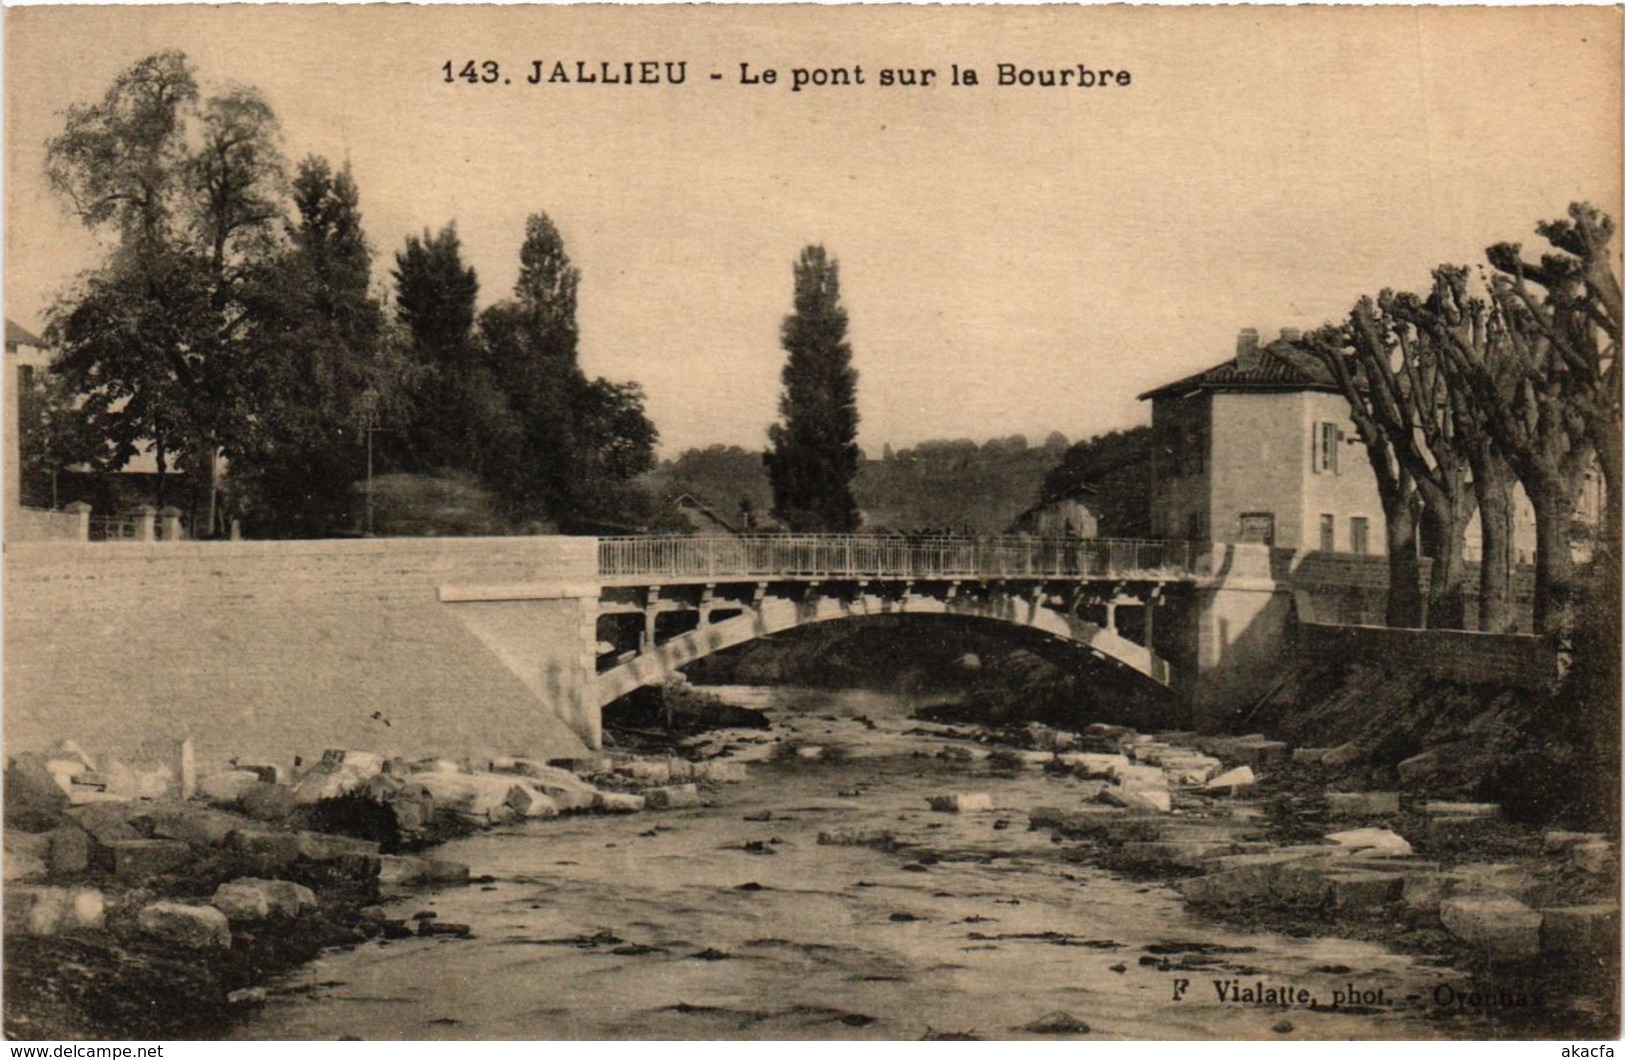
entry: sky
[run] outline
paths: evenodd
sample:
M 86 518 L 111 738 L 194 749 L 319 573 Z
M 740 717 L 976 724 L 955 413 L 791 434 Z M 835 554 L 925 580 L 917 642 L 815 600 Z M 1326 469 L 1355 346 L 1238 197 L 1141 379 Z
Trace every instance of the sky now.
M 1433 264 L 1478 262 L 1493 241 L 1537 242 L 1533 225 L 1584 198 L 1620 216 L 1620 11 L 1608 8 L 409 8 L 191 7 L 9 8 L 6 22 L 5 315 L 37 330 L 56 295 L 105 251 L 44 184 L 44 148 L 69 104 L 97 101 L 117 73 L 147 53 L 177 47 L 193 59 L 205 90 L 235 81 L 260 88 L 280 117 L 289 159 L 314 153 L 352 164 L 381 278 L 407 236 L 455 220 L 486 305 L 510 293 L 526 215 L 547 212 L 580 270 L 581 364 L 591 374 L 641 382 L 666 455 L 715 442 L 760 448 L 778 409 L 781 320 L 791 307 L 792 263 L 804 245 L 820 241 L 839 262 L 859 391 L 860 443 L 872 453 L 933 438 L 1084 436 L 1149 420 L 1137 393 L 1232 356 L 1237 329 L 1310 328 L 1344 315 L 1358 294 L 1424 285 Z M 684 85 L 524 84 L 533 63 L 646 61 L 687 62 Z M 994 84 L 998 66 L 1129 70 L 1128 86 L 1032 88 Z M 864 66 L 867 84 L 791 91 L 792 69 Z M 495 60 L 508 84 L 444 83 L 443 63 Z M 880 87 L 881 68 L 936 69 L 931 87 Z M 779 71 L 775 83 L 741 84 L 741 65 Z M 953 63 L 981 75 L 977 87 L 948 85 Z

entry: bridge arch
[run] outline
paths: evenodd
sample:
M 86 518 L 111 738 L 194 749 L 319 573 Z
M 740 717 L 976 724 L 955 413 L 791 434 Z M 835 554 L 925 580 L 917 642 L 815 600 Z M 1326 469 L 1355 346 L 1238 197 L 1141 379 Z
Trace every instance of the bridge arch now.
M 980 593 L 906 594 L 900 597 L 861 586 L 855 594 L 765 595 L 731 617 L 710 623 L 704 613 L 697 628 L 676 635 L 597 675 L 590 698 L 600 709 L 637 689 L 666 682 L 684 667 L 704 657 L 764 637 L 817 623 L 887 615 L 931 615 L 977 619 L 1014 625 L 1074 645 L 1166 688 L 1170 681 L 1169 664 L 1148 648 L 1106 628 L 1051 606 L 1041 594 L 994 591 Z

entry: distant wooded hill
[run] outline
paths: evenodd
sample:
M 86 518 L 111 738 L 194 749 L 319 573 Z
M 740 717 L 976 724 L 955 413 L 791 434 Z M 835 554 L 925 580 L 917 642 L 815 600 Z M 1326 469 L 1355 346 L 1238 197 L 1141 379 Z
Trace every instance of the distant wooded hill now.
M 941 530 L 987 534 L 1003 532 L 1020 514 L 1041 501 L 1068 495 L 1084 485 L 1094 490 L 1104 536 L 1143 536 L 1149 527 L 1148 477 L 1150 449 L 1150 428 L 1138 427 L 1071 444 L 1057 431 L 1036 447 L 1020 435 L 977 443 L 971 440 L 933 441 L 894 451 L 887 447 L 879 459 L 864 459 L 853 487 L 866 530 Z M 645 478 L 650 491 L 674 499 L 688 493 L 736 528 L 743 528 L 742 505 L 760 522 L 772 511 L 772 495 L 760 454 L 734 445 L 687 450 L 675 459 L 664 461 Z

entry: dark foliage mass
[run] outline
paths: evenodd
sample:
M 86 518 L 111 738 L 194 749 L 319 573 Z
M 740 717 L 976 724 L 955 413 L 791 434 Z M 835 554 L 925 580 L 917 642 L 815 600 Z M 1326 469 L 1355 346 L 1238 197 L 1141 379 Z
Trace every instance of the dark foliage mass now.
M 859 523 L 858 507 L 850 488 L 861 457 L 857 445 L 856 373 L 851 364 L 851 349 L 846 340 L 848 317 L 840 303 L 838 263 L 829 257 L 822 246 L 808 246 L 794 266 L 794 311 L 782 324 L 782 344 L 789 356 L 782 374 L 784 389 L 780 401 L 781 421 L 769 429 L 770 448 L 764 458 L 773 491 L 775 516 L 792 531 L 835 532 L 855 530 Z
M 108 479 L 147 449 L 158 466 L 145 502 L 186 506 L 195 536 L 221 532 L 236 517 L 256 536 L 309 537 L 375 532 L 408 524 L 432 532 L 599 528 L 642 520 L 650 504 L 626 483 L 650 468 L 656 437 L 637 384 L 586 378 L 577 361 L 576 292 L 580 278 L 553 223 L 541 213 L 526 221 L 514 298 L 478 312 L 479 277 L 463 263 L 455 225 L 409 239 L 395 256 L 393 320 L 373 287 L 373 255 L 362 229 L 361 194 L 350 171 L 309 156 L 288 176 L 274 111 L 253 88 L 204 91 L 187 56 L 174 51 L 148 56 L 119 75 L 100 102 L 69 107 L 62 132 L 47 145 L 47 176 L 72 212 L 114 244 L 104 263 L 64 292 L 50 313 L 47 339 L 57 353 L 53 385 L 32 386 L 25 420 L 31 497 L 37 504 L 66 469 L 83 466 Z M 477 486 L 491 498 L 496 520 L 455 518 L 441 525 L 422 511 L 394 524 L 378 523 L 379 482 L 384 474 L 428 476 L 419 494 Z M 117 497 L 115 489 L 90 489 L 99 500 Z

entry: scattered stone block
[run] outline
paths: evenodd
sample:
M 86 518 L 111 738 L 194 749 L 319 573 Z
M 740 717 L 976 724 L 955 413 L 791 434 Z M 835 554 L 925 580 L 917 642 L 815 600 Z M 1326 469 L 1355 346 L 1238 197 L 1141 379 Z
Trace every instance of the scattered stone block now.
M 1542 909 L 1541 946 L 1542 952 L 1581 956 L 1611 956 L 1617 954 L 1620 941 L 1620 910 L 1617 904 L 1607 903 Z
M 141 932 L 172 944 L 193 949 L 230 948 L 231 939 L 229 923 L 225 914 L 212 906 L 197 906 L 161 900 L 146 906 L 138 913 L 137 926 Z
M 286 820 L 299 810 L 300 804 L 293 789 L 279 784 L 260 784 L 243 792 L 239 797 L 238 802 L 244 814 L 256 820 L 267 822 L 278 822 Z
M 888 830 L 849 828 L 834 828 L 819 831 L 817 841 L 819 845 L 868 847 L 888 852 L 894 852 L 897 848 L 896 834 Z
M 1568 851 L 1569 862 L 1582 871 L 1592 875 L 1603 875 L 1619 868 L 1619 857 L 1617 847 L 1610 841 L 1588 841 L 1571 846 Z
M 1164 789 L 1124 787 L 1104 787 L 1097 796 L 1095 801 L 1126 809 L 1163 814 L 1170 813 L 1172 809 L 1171 793 Z
M 1429 816 L 1426 823 L 1426 831 L 1430 839 L 1463 841 L 1472 839 L 1496 828 L 1496 821 L 1493 817 L 1477 816 Z
M 65 794 L 70 793 L 76 779 L 89 770 L 84 762 L 76 759 L 47 758 L 45 768 Z
M 423 881 L 427 875 L 427 864 L 424 858 L 413 856 L 389 855 L 380 855 L 380 870 L 378 878 L 380 884 L 410 885 Z
M 1316 765 L 1322 764 L 1325 756 L 1330 749 L 1326 748 L 1311 748 L 1299 747 L 1292 750 L 1291 761 L 1298 764 Z
M 318 904 L 315 894 L 307 887 L 288 881 L 244 877 L 219 885 L 210 903 L 234 922 L 262 920 L 270 916 L 296 917 L 315 910 Z
M 652 784 L 663 784 L 670 780 L 669 764 L 666 760 L 632 759 L 625 762 L 617 763 L 615 767 L 616 772 L 640 781 Z
M 1401 895 L 1401 900 L 1407 908 L 1418 913 L 1436 915 L 1443 900 L 1454 892 L 1454 880 L 1450 875 L 1436 872 L 1420 872 L 1405 874 Z
M 323 753 L 322 764 L 338 767 L 370 776 L 379 772 L 385 767 L 385 756 L 374 752 L 340 749 L 328 749 Z
M 468 772 L 461 763 L 446 758 L 433 757 L 418 760 L 412 763 L 406 772 L 413 773 L 459 774 Z
M 1327 750 L 1321 755 L 1320 762 L 1323 766 L 1330 768 L 1341 768 L 1355 764 L 1366 757 L 1366 752 L 1351 741 Z
M 152 834 L 158 838 L 177 840 L 199 848 L 221 847 L 241 823 L 236 817 L 193 804 L 183 803 L 157 807 L 149 812 Z
M 299 836 L 293 833 L 245 829 L 236 831 L 230 837 L 229 846 L 258 871 L 273 875 L 300 860 L 302 850 Z
M 68 794 L 47 769 L 45 760 L 37 754 L 26 753 L 16 756 L 4 773 L 4 821 L 6 827 L 37 831 L 52 827 L 69 807 Z
M 1537 955 L 1540 949 L 1541 914 L 1511 897 L 1469 895 L 1444 899 L 1439 906 L 1440 922 L 1452 935 L 1476 947 L 1492 961 L 1522 960 Z
M 469 882 L 470 876 L 469 865 L 449 859 L 425 858 L 423 882 L 434 884 L 465 884 Z
M 556 817 L 560 811 L 560 805 L 554 799 L 525 783 L 516 783 L 510 789 L 505 803 L 520 817 L 529 819 Z M 591 803 L 591 796 L 587 796 L 589 807 Z
M 41 937 L 45 937 L 85 930 L 103 930 L 106 923 L 106 908 L 103 893 L 97 889 L 45 886 L 12 886 L 6 888 L 4 907 L 6 932 Z
M 1500 805 L 1493 803 L 1479 803 L 1436 801 L 1428 801 L 1422 805 L 1423 814 L 1433 817 L 1476 818 L 1495 818 L 1500 816 Z
M 75 784 L 69 791 L 69 806 L 78 806 L 99 803 L 124 803 L 130 800 L 123 795 L 91 787 L 86 787 Z
M 1201 869 L 1213 858 L 1235 853 L 1234 844 L 1221 840 L 1157 840 L 1153 841 L 1132 841 L 1119 844 L 1113 855 L 1113 860 L 1124 866 L 1148 869 L 1177 869 L 1184 870 Z
M 618 792 L 601 791 L 596 793 L 593 808 L 599 812 L 614 813 L 633 813 L 641 811 L 645 808 L 646 800 L 643 795 Z
M 248 789 L 264 782 L 260 772 L 243 769 L 236 769 L 201 777 L 198 783 L 198 794 L 203 798 L 216 803 L 235 804 Z
M 1581 832 L 1553 830 L 1544 833 L 1542 837 L 1543 852 L 1550 854 L 1561 853 L 1584 843 L 1606 841 L 1604 834 L 1596 832 Z
M 928 796 L 927 801 L 930 809 L 937 812 L 961 813 L 980 812 L 990 812 L 995 808 L 990 795 L 983 793 L 954 793 L 944 795 Z
M 341 797 L 363 787 L 376 770 L 368 772 L 341 764 L 324 761 L 312 769 L 293 789 L 294 800 L 298 805 L 307 806 L 326 799 Z
M 1402 837 L 1388 829 L 1376 828 L 1363 828 L 1328 834 L 1325 839 L 1351 851 L 1372 851 L 1377 856 L 1407 856 L 1413 853 L 1411 845 Z
M 307 831 L 302 831 L 294 834 L 299 859 L 314 862 L 336 862 L 348 857 L 377 857 L 381 846 L 376 842 L 346 836 Z
M 804 760 L 814 760 L 821 759 L 824 754 L 825 748 L 817 745 L 803 745 L 795 748 L 794 753 L 796 758 Z
M 512 777 L 495 774 L 459 774 L 424 772 L 411 774 L 408 781 L 419 785 L 431 795 L 436 810 L 456 813 L 472 819 L 482 818 L 491 823 L 513 818 L 513 812 L 507 804 L 508 796 L 515 783 Z
M 1210 791 L 1239 791 L 1253 786 L 1257 781 L 1251 766 L 1243 765 L 1213 777 L 1203 786 Z
M 1077 775 L 1086 779 L 1105 779 L 1110 777 L 1115 769 L 1127 769 L 1130 764 L 1126 756 L 1122 754 L 1079 752 L 1070 752 L 1059 755 L 1059 760 L 1073 770 Z
M 1328 813 L 1334 817 L 1389 816 L 1399 813 L 1399 792 L 1327 792 Z
M 700 803 L 697 787 L 693 784 L 682 784 L 649 789 L 645 794 L 647 808 L 662 810 L 697 807 Z
M 247 761 L 239 760 L 233 763 L 235 771 L 245 771 L 255 773 L 261 782 L 269 784 L 285 784 L 290 779 L 285 768 L 276 764 L 260 762 L 252 760 Z
M 126 881 L 137 881 L 177 872 L 190 864 L 193 858 L 192 849 L 187 843 L 169 839 L 131 839 L 113 841 L 104 845 L 111 858 L 113 874 Z
M 4 879 L 6 883 L 45 876 L 48 869 L 51 842 L 49 834 L 36 834 L 8 828 L 4 833 Z
M 65 823 L 46 835 L 49 844 L 48 863 L 52 876 L 71 876 L 87 871 L 91 863 L 93 842 L 90 835 L 76 823 Z
M 1363 872 L 1332 873 L 1325 878 L 1330 887 L 1333 906 L 1341 913 L 1356 915 L 1368 915 L 1380 912 L 1402 897 L 1405 879 L 1402 875 L 1391 873 Z
M 743 783 L 747 778 L 747 765 L 742 762 L 713 760 L 696 765 L 695 779 L 702 779 L 717 783 Z
M 1290 754 L 1290 747 L 1286 742 L 1264 739 L 1241 739 L 1229 745 L 1228 749 L 1230 757 L 1244 765 L 1256 766 L 1287 759 Z

